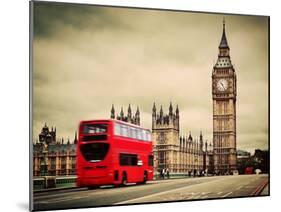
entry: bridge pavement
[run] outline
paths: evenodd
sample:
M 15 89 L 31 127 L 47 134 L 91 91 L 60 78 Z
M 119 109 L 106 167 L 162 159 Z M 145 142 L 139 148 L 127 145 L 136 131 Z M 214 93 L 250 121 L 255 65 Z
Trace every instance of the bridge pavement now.
M 37 210 L 60 209 L 70 208 L 93 207 L 111 205 L 118 205 L 144 203 L 180 201 L 186 201 L 202 199 L 208 199 L 227 198 L 253 196 L 264 196 L 268 195 L 268 189 L 263 189 L 267 187 L 268 175 L 239 175 L 237 176 L 221 176 L 196 178 L 174 179 L 158 181 L 151 181 L 144 185 L 131 185 L 116 188 L 108 186 L 93 190 L 89 190 L 85 188 L 77 188 L 65 190 L 43 192 L 34 194 L 34 209 Z

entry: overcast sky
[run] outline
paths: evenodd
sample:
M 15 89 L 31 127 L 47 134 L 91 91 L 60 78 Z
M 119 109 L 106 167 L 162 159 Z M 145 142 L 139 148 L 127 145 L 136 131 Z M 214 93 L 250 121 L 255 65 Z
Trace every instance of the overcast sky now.
M 125 111 L 130 103 L 134 112 L 139 105 L 141 116 L 141 125 L 151 129 L 151 111 L 154 100 L 158 110 L 162 104 L 164 112 L 168 113 L 169 103 L 178 104 L 180 112 L 180 122 L 181 134 L 190 132 L 197 138 L 201 129 L 207 142 L 212 142 L 212 104 L 211 81 L 212 68 L 217 58 L 218 48 L 222 33 L 222 21 L 224 16 L 226 23 L 226 33 L 230 50 L 231 60 L 235 67 L 237 78 L 237 148 L 253 152 L 255 148 L 268 149 L 268 25 L 266 17 L 225 15 L 183 12 L 179 12 L 73 5 L 49 4 L 36 2 L 34 13 L 33 68 L 33 107 L 34 133 L 33 138 L 37 139 L 42 127 L 46 121 L 49 127 L 56 126 L 58 138 L 64 137 L 72 140 L 80 120 L 109 118 L 111 105 L 115 104 L 115 109 L 119 112 L 123 105 Z

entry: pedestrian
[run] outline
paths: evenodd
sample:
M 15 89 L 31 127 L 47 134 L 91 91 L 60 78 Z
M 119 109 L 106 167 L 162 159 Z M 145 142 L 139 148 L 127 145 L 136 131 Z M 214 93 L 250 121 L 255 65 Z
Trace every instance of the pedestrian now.
M 164 181 L 165 178 L 165 169 L 162 169 L 162 177 Z
M 167 179 L 169 179 L 170 175 L 169 177 L 169 169 L 167 167 L 166 171 L 167 175 Z

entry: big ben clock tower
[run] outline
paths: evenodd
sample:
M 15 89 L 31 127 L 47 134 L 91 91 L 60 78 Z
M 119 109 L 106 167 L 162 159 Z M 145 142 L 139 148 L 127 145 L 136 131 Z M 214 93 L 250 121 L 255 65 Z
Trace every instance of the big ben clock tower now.
M 221 41 L 219 47 L 219 52 L 217 61 L 213 68 L 212 77 L 212 88 L 213 110 L 213 138 L 214 160 L 214 169 L 217 174 L 231 174 L 236 168 L 236 163 L 237 159 L 236 152 L 236 85 L 236 75 L 235 70 L 231 62 L 229 51 L 230 52 L 227 40 L 225 30 L 225 21 L 223 21 L 223 29 Z

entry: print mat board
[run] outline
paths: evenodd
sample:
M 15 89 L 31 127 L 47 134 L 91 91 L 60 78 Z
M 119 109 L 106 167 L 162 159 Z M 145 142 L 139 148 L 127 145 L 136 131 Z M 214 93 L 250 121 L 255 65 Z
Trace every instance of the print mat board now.
M 247 15 L 141 8 L 35 1 L 30 1 L 30 83 L 31 87 L 30 156 L 30 204 L 31 210 L 49 210 L 160 203 L 263 196 L 269 196 L 269 20 L 269 16 Z

